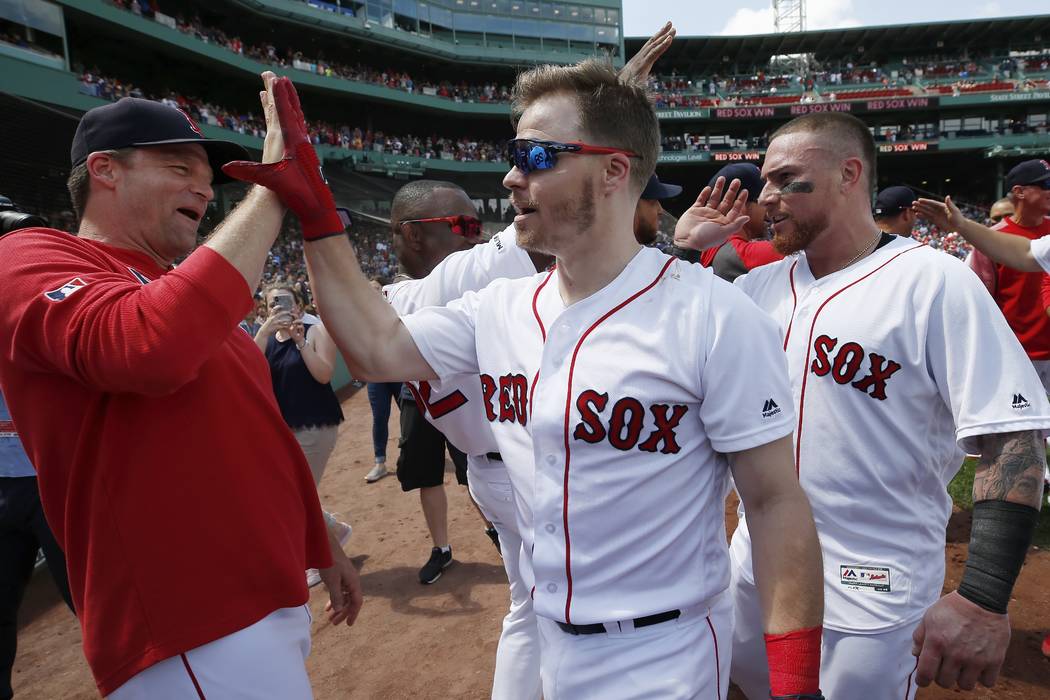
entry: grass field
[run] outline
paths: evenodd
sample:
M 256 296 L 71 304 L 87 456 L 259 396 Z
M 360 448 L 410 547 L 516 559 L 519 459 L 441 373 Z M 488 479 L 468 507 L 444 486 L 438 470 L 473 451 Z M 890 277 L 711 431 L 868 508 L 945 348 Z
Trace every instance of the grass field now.
M 967 458 L 959 472 L 949 485 L 948 490 L 955 504 L 964 509 L 972 509 L 972 488 L 974 476 L 974 471 L 977 460 L 973 458 Z M 1050 508 L 1043 506 L 1032 544 L 1041 548 L 1050 548 Z M 1042 503 L 1045 503 L 1045 495 Z

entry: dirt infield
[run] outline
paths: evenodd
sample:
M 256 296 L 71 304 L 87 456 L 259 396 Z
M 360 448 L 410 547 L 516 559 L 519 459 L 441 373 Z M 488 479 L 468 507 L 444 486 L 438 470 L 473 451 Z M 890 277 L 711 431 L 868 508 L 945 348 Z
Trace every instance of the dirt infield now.
M 309 607 L 314 612 L 313 647 L 308 664 L 317 700 L 352 698 L 488 698 L 497 638 L 508 599 L 505 576 L 499 559 L 463 489 L 447 478 L 451 540 L 456 562 L 434 586 L 420 586 L 415 575 L 429 554 L 429 541 L 415 494 L 403 494 L 393 476 L 368 486 L 362 478 L 371 466 L 370 410 L 363 391 L 343 402 L 347 419 L 320 488 L 322 503 L 355 526 L 348 549 L 361 572 L 366 604 L 354 628 L 331 628 L 322 621 L 326 594 L 322 587 L 313 588 Z M 98 697 L 82 654 L 79 627 L 59 599 L 45 571 L 35 574 L 23 608 L 14 681 L 16 698 L 85 700 Z M 1010 606 L 1015 631 L 1000 686 L 968 694 L 935 689 L 918 693 L 925 700 L 971 697 L 1010 700 L 1044 700 L 1050 697 L 1050 663 L 1038 650 L 1043 635 L 1050 629 L 1050 552 L 1032 551 Z M 969 535 L 964 513 L 952 521 L 948 551 L 948 587 L 956 586 Z M 391 422 L 390 458 L 396 457 L 396 410 Z

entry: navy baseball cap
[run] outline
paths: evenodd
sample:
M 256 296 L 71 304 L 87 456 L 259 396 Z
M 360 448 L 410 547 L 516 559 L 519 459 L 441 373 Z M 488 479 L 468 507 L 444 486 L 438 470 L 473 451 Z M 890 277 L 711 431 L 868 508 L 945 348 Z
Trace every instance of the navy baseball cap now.
M 718 177 L 724 177 L 727 184 L 736 179 L 741 180 L 741 189 L 748 189 L 748 201 L 753 203 L 757 201 L 764 187 L 760 169 L 752 163 L 735 163 L 722 167 L 709 181 L 708 186 L 713 187 Z
M 220 184 L 234 180 L 222 172 L 221 166 L 231 161 L 250 159 L 246 148 L 233 142 L 206 138 L 194 120 L 180 109 L 158 102 L 139 98 L 125 97 L 114 103 L 91 109 L 83 115 L 78 125 L 71 148 L 71 162 L 74 167 L 85 162 L 92 152 L 134 147 L 190 143 L 199 143 L 206 151 L 213 173 L 213 183 Z
M 917 199 L 916 194 L 907 186 L 892 186 L 882 190 L 877 194 L 873 211 L 874 215 L 878 217 L 894 216 L 903 211 L 911 208 L 912 203 Z
M 683 188 L 681 186 L 667 183 L 662 183 L 655 172 L 650 178 L 645 188 L 641 194 L 641 199 L 650 200 L 658 200 L 669 199 L 675 197 L 681 193 Z
M 1013 167 L 1006 175 L 1006 185 L 1009 190 L 1016 185 L 1020 186 L 1038 184 L 1050 179 L 1050 161 L 1039 159 L 1033 159 L 1021 163 Z

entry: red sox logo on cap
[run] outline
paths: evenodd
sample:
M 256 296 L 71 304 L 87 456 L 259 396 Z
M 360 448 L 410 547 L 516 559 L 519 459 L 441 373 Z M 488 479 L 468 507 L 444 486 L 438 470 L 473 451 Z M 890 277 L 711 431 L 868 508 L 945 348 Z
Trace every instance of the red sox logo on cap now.
M 204 136 L 196 122 L 182 109 L 176 107 L 177 111 L 184 117 L 189 124 L 191 129 L 197 134 L 202 137 Z

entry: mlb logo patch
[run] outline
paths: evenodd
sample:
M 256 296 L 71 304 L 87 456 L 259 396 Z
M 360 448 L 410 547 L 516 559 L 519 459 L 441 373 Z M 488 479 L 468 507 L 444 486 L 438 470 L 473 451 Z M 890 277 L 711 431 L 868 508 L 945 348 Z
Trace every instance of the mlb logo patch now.
M 57 289 L 43 293 L 48 300 L 55 302 L 59 302 L 64 300 L 77 291 L 83 288 L 88 284 L 78 277 L 71 280 Z

